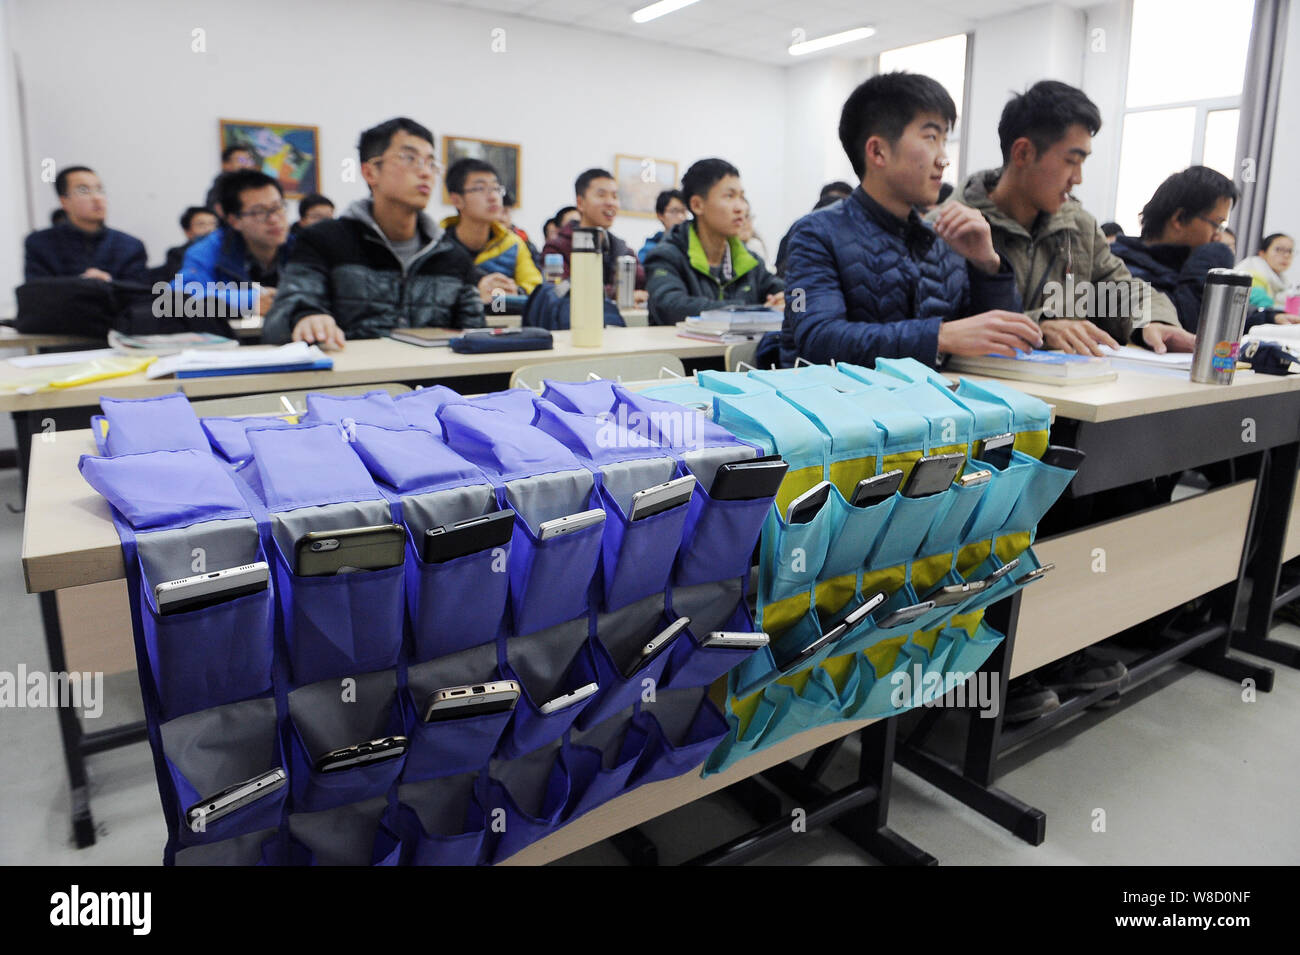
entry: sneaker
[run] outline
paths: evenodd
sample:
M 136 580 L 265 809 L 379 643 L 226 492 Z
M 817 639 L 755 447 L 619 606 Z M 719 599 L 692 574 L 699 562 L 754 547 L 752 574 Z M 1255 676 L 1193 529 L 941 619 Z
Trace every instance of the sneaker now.
M 1039 673 L 1044 684 L 1056 690 L 1076 690 L 1091 691 L 1107 687 L 1117 687 L 1127 674 L 1127 669 L 1122 662 L 1104 657 L 1089 648 L 1085 648 L 1061 660 L 1040 669 Z
M 1052 712 L 1060 707 L 1060 699 L 1052 689 L 1046 687 L 1033 676 L 1029 675 L 1011 680 L 1008 684 L 1003 720 L 1007 723 L 1024 722 Z

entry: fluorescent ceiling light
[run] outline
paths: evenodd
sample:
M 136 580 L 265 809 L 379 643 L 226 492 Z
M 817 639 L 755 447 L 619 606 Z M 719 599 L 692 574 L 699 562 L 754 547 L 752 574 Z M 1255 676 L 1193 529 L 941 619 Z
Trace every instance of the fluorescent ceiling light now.
M 699 0 L 659 0 L 659 2 L 650 4 L 632 13 L 632 19 L 638 23 L 644 23 L 686 7 Z
M 791 55 L 798 56 L 817 52 L 822 50 L 868 38 L 876 34 L 876 30 L 871 27 L 860 27 L 819 38 L 795 43 L 790 46 L 788 51 Z

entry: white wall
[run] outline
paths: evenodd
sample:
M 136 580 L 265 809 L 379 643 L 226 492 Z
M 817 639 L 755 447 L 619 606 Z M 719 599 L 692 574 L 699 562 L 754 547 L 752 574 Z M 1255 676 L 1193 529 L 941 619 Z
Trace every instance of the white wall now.
M 966 168 L 968 174 L 1002 165 L 996 127 L 1004 105 L 1012 92 L 1020 92 L 1041 79 L 1055 79 L 1077 86 L 1081 85 L 1085 34 L 1083 14 L 1080 10 L 1059 4 L 1047 4 L 1003 16 L 978 21 L 975 28 L 971 82 L 970 108 L 964 120 L 969 126 Z
M 23 55 L 31 137 L 30 168 L 49 156 L 60 166 L 83 162 L 99 170 L 110 197 L 110 224 L 144 239 L 152 263 L 183 238 L 176 221 L 185 206 L 201 201 L 218 167 L 218 117 L 314 124 L 320 127 L 322 191 L 341 205 L 365 194 L 365 184 L 341 182 L 342 162 L 354 157 L 359 130 L 393 116 L 406 114 L 428 125 L 438 137 L 445 133 L 522 143 L 521 200 L 515 220 L 541 243 L 541 223 L 573 198 L 572 181 L 584 167 L 613 165 L 615 152 L 678 160 L 680 174 L 694 159 L 719 154 L 740 167 L 762 233 L 773 250 L 784 229 L 783 189 L 785 89 L 783 68 L 415 0 L 314 0 L 307 15 L 302 5 L 230 0 L 166 4 L 148 0 L 21 0 L 11 3 L 9 43 Z M 659 226 L 657 220 L 623 215 L 613 229 L 635 247 Z M 56 206 L 52 186 L 40 184 L 38 219 Z M 493 53 L 491 29 L 505 27 L 506 52 Z M 206 53 L 192 52 L 192 29 L 206 29 Z
M 1278 125 L 1276 130 L 1264 231 L 1246 242 L 1246 237 L 1239 237 L 1239 242 L 1253 247 L 1262 236 L 1276 232 L 1284 232 L 1293 236 L 1300 236 L 1300 185 L 1297 180 L 1295 159 L 1300 153 L 1300 126 L 1296 121 L 1296 105 L 1300 100 L 1300 4 L 1292 0 L 1287 28 Z M 1300 267 L 1293 266 L 1289 273 L 1292 278 L 1300 277 Z
M 1086 35 L 1081 88 L 1097 105 L 1102 117 L 1102 128 L 1093 140 L 1092 154 L 1083 169 L 1084 181 L 1073 192 L 1100 223 L 1113 218 L 1117 189 L 1130 33 L 1130 4 L 1125 0 L 1115 1 L 1086 9 Z
M 0 316 L 12 316 L 14 309 L 13 289 L 21 282 L 22 241 L 28 225 L 22 185 L 21 156 L 18 131 L 16 77 L 8 39 L 8 2 L 0 0 L 0 127 L 5 133 L 0 139 L 0 183 L 6 184 L 0 190 L 0 248 Z
M 786 68 L 786 97 L 784 142 L 785 206 L 786 223 L 791 223 L 812 209 L 822 186 L 830 181 L 841 180 L 854 184 L 858 181 L 838 139 L 838 123 L 843 104 L 854 88 L 871 74 L 859 61 L 828 57 Z M 775 257 L 776 247 L 769 238 L 769 251 Z M 774 236 L 777 243 L 784 233 L 783 229 Z

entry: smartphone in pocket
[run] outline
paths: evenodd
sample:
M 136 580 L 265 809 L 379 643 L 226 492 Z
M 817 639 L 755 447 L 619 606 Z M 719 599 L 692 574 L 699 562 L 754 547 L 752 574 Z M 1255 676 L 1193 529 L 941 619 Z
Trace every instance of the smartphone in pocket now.
M 689 501 L 697 480 L 692 474 L 655 486 L 637 491 L 633 496 L 628 519 L 634 522 L 674 508 Z
M 408 738 L 400 735 L 378 738 L 333 750 L 316 759 L 315 768 L 317 772 L 326 773 L 341 771 L 363 765 L 369 765 L 387 761 L 401 757 L 405 753 L 408 746 Z
M 852 506 L 864 508 L 876 504 L 893 495 L 902 483 L 903 473 L 902 469 L 893 469 L 878 475 L 866 478 L 859 482 L 855 488 L 849 502 Z
M 827 502 L 833 485 L 828 481 L 822 481 L 794 499 L 787 508 L 786 521 L 787 525 L 809 523 Z
M 926 456 L 917 461 L 901 491 L 904 496 L 914 498 L 929 496 L 946 490 L 954 481 L 964 465 L 966 457 L 960 452 Z
M 235 784 L 201 800 L 188 808 L 186 812 L 187 825 L 194 832 L 202 832 L 207 825 L 228 815 L 283 788 L 288 780 L 283 768 L 278 767 L 267 772 Z
M 622 674 L 625 679 L 630 679 L 645 669 L 664 652 L 665 652 L 690 623 L 690 617 L 679 617 L 639 649 L 637 655 L 626 663 L 622 669 Z
M 595 508 L 546 521 L 538 525 L 538 539 L 544 541 L 572 534 L 602 522 L 606 519 L 605 511 L 599 508 Z
M 355 570 L 381 570 L 401 565 L 405 558 L 405 530 L 401 524 L 385 524 L 329 531 L 312 531 L 301 536 L 295 543 L 295 574 L 299 576 L 327 576 Z
M 201 574 L 160 583 L 153 588 L 159 615 L 173 614 L 208 607 L 264 590 L 268 587 L 269 567 L 264 560 L 237 567 Z
M 422 559 L 427 563 L 441 563 L 460 557 L 505 545 L 511 539 L 516 513 L 509 508 L 492 513 L 429 529 L 424 535 Z
M 511 679 L 484 683 L 440 688 L 429 694 L 425 701 L 423 712 L 423 722 L 430 723 L 508 711 L 515 707 L 521 692 L 519 684 Z
M 709 495 L 715 500 L 748 500 L 775 496 L 788 470 L 788 464 L 778 455 L 769 455 L 761 457 L 726 463 L 718 467 Z

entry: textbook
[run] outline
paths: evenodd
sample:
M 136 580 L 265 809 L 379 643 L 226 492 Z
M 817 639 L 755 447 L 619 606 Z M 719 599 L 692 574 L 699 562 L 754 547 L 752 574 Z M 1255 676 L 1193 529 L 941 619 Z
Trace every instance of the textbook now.
M 333 362 L 318 346 L 299 341 L 279 346 L 246 346 L 229 350 L 189 350 L 159 359 L 146 371 L 146 378 L 158 378 L 173 375 L 178 378 L 185 378 L 321 370 L 333 369 Z
M 121 354 L 152 354 L 161 355 L 178 353 L 185 350 L 208 349 L 227 349 L 240 347 L 237 340 L 210 333 L 188 332 L 169 334 L 143 335 L 128 335 L 115 330 L 108 330 L 107 343 L 114 352 Z
M 995 355 L 973 356 L 950 356 L 947 366 L 956 370 L 994 377 L 1057 385 L 1091 384 L 1113 380 L 1119 376 L 1112 368 L 1108 359 L 1043 350 L 1035 350 L 1029 353 L 1017 352 L 1013 358 Z

